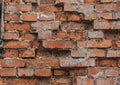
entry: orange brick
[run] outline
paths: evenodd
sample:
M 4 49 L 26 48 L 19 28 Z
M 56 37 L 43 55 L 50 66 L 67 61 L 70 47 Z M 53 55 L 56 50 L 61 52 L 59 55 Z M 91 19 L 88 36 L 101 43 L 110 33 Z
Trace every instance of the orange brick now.
M 86 38 L 87 35 L 86 32 L 71 32 L 70 34 L 70 38 L 73 39 L 77 39 L 77 40 L 81 39 Z
M 0 78 L 0 85 L 6 85 L 6 79 L 2 78 Z
M 35 75 L 38 76 L 45 77 L 49 77 L 53 74 L 51 74 L 51 69 L 41 68 L 43 69 L 35 69 Z
M 53 37 L 55 39 L 65 39 L 69 37 L 69 34 L 66 32 L 58 32 L 54 34 Z
M 40 16 L 40 18 L 38 19 L 43 20 L 54 20 L 55 18 L 55 14 L 53 13 L 41 13 Z
M 29 47 L 29 43 L 28 42 L 20 41 L 22 42 L 16 41 L 10 41 L 6 43 L 5 43 L 3 47 L 6 48 L 28 48 Z
M 4 68 L 0 69 L 0 76 L 6 77 L 9 76 L 7 77 L 12 76 L 16 76 L 16 69 L 12 68 Z
M 5 24 L 5 30 L 15 30 L 24 31 L 22 30 L 26 31 L 29 31 L 30 29 L 30 25 L 28 24 Z
M 105 19 L 113 19 L 113 13 L 108 13 L 110 12 L 106 13 L 103 13 L 101 17 Z
M 73 48 L 73 43 L 69 41 L 43 41 L 43 46 L 46 48 L 64 48 L 62 49 L 67 48 Z
M 36 37 L 34 34 L 26 33 L 22 33 L 22 39 L 24 40 L 33 41 L 37 38 Z
M 37 15 L 35 14 L 22 14 L 22 20 L 25 21 L 37 21 Z
M 56 13 L 55 18 L 57 20 L 62 21 L 66 21 L 67 19 L 67 18 L 66 14 L 62 13 Z

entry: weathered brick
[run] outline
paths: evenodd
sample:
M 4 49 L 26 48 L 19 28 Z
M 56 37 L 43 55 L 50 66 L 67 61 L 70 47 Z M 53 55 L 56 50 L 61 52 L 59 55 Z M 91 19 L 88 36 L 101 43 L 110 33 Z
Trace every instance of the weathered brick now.
M 41 12 L 40 17 L 39 19 L 42 20 L 55 20 L 55 14 L 53 13 L 42 13 Z
M 104 37 L 104 33 L 101 31 L 90 31 L 92 32 L 88 32 L 88 37 L 91 38 L 103 38 Z
M 96 85 L 106 85 L 104 84 L 110 85 L 114 85 L 115 81 L 115 79 L 113 78 L 100 78 L 96 79 Z
M 23 4 L 25 5 L 20 5 L 18 6 L 19 10 L 24 12 L 28 12 L 32 11 L 32 5 L 30 4 Z
M 83 76 L 87 75 L 87 69 L 83 68 L 79 68 L 81 69 L 70 69 L 69 72 L 71 76 Z
M 46 48 L 64 48 L 62 49 L 69 48 L 73 48 L 73 43 L 69 41 L 43 41 L 43 46 Z
M 18 40 L 19 38 L 19 33 L 17 32 L 5 32 L 3 36 L 3 39 L 8 40 Z
M 48 6 L 50 5 L 46 6 L 39 6 L 34 10 L 37 12 L 58 12 L 62 11 L 62 7 L 56 7 L 52 5 Z
M 107 55 L 107 57 L 120 57 L 120 50 L 108 50 Z
M 34 70 L 30 68 L 19 68 L 18 71 L 18 76 L 23 76 L 21 77 L 26 76 L 33 76 L 34 74 Z
M 0 78 L 0 85 L 6 85 L 6 79 L 2 78 Z
M 37 21 L 37 15 L 35 14 L 22 14 L 22 20 L 25 21 Z
M 61 13 L 56 13 L 55 16 L 55 20 L 64 21 L 68 20 L 67 19 L 67 15 L 64 13 L 63 13 L 59 12 Z
M 30 26 L 34 27 L 31 29 L 36 30 L 58 30 L 59 28 L 59 22 L 55 21 L 56 22 L 38 22 L 34 23 Z
M 77 49 L 79 50 L 71 50 L 71 56 L 73 57 L 77 57 L 75 58 L 80 57 L 86 57 L 86 49 L 81 49 L 83 50 Z
M 86 32 L 74 32 L 76 33 L 72 32 L 70 34 L 70 38 L 73 39 L 77 39 L 77 40 L 86 38 L 87 34 Z
M 94 85 L 94 80 L 90 78 L 80 78 L 79 77 L 75 78 L 75 81 L 73 83 L 73 85 Z
M 14 49 L 16 50 L 10 49 L 5 49 L 3 52 L 3 57 L 5 58 L 9 57 L 7 58 L 17 58 L 18 56 L 18 50 Z
M 120 48 L 120 40 L 114 40 L 116 41 L 112 41 L 112 47 L 115 48 Z
M 51 59 L 45 59 L 39 60 L 41 59 L 28 59 L 30 60 L 26 60 L 26 66 L 34 67 L 35 66 L 39 66 L 37 67 L 42 66 L 59 66 L 59 60 L 55 59 L 49 60 Z
M 118 76 L 120 73 L 120 69 L 118 68 L 114 68 L 116 69 L 112 68 L 110 69 L 106 69 L 105 71 L 105 75 L 108 76 Z
M 16 41 L 8 41 L 10 42 L 6 42 L 3 47 L 4 48 L 28 48 L 30 46 L 28 42 L 20 41 L 22 42 Z
M 3 67 L 24 67 L 25 65 L 24 61 L 22 60 L 10 59 L 6 59 L 2 60 L 1 58 L 0 62 L 0 66 Z
M 69 33 L 65 32 L 58 32 L 56 33 L 55 33 L 51 36 L 55 39 L 67 39 L 69 37 Z
M 36 76 L 45 77 L 49 77 L 53 74 L 51 74 L 51 69 L 43 68 L 41 69 L 35 69 L 35 74 Z
M 36 37 L 34 34 L 26 33 L 22 33 L 22 39 L 24 40 L 33 41 L 37 38 Z
M 8 77 L 7 76 L 9 77 L 12 76 L 16 76 L 16 69 L 12 68 L 3 68 L 1 69 L 0 70 L 0 76 L 4 77 Z
M 85 59 L 79 59 L 67 58 L 64 58 L 60 59 L 60 66 L 63 67 L 84 67 L 95 66 L 95 60 L 93 59 L 83 60 Z
M 88 71 L 88 75 L 96 78 L 101 77 L 105 76 L 104 75 L 104 69 L 98 68 L 89 68 Z
M 41 4 L 54 4 L 55 2 L 55 0 L 41 0 L 40 3 Z
M 39 32 L 38 33 L 38 39 L 51 39 L 52 37 L 52 32 L 50 31 L 41 31 Z
M 17 85 L 15 84 L 20 85 L 40 85 L 39 80 L 40 79 L 28 78 L 30 79 L 20 78 L 10 78 L 12 79 L 8 79 L 8 81 L 9 85 Z
M 35 50 L 33 49 L 29 49 L 31 50 L 20 50 L 19 53 L 19 57 L 26 58 L 34 58 L 35 56 Z

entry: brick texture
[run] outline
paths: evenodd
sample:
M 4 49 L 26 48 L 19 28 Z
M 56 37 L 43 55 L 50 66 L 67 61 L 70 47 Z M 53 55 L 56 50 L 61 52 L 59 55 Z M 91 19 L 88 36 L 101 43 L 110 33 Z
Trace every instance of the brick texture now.
M 4 13 L 2 25 L 1 29 L 4 30 L 1 38 L 2 42 L 0 45 L 0 85 L 120 85 L 120 0 L 3 0 L 4 2 L 3 15 Z M 2 0 L 0 0 L 1 4 Z

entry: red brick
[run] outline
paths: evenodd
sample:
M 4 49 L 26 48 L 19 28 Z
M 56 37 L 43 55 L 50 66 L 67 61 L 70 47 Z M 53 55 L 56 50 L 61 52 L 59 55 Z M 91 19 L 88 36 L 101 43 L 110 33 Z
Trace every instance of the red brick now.
M 88 75 L 96 78 L 99 77 L 103 77 L 104 75 L 104 70 L 100 68 L 89 68 L 88 71 Z
M 8 40 L 18 40 L 19 38 L 19 33 L 17 32 L 5 32 L 3 36 L 3 39 Z
M 77 40 L 81 39 L 86 38 L 87 35 L 86 32 L 71 32 L 70 34 L 70 38 L 73 39 L 77 39 Z
M 69 72 L 71 76 L 83 76 L 87 75 L 87 69 L 81 68 L 79 69 L 70 69 Z
M 37 15 L 35 14 L 22 14 L 22 20 L 25 21 L 37 21 Z
M 99 78 L 97 79 L 96 80 L 96 85 L 114 85 L 115 81 L 115 79 L 109 78 Z
M 9 59 L 4 60 L 6 59 L 2 60 L 1 58 L 0 62 L 0 66 L 3 67 L 24 67 L 25 64 L 23 60 L 19 60 Z
M 39 32 L 38 33 L 38 39 L 51 39 L 52 37 L 52 32 L 50 31 L 41 31 Z
M 31 43 L 31 47 L 34 48 L 39 48 L 39 42 L 38 41 L 34 41 Z
M 43 41 L 43 46 L 46 48 L 64 48 L 62 49 L 69 48 L 73 48 L 73 43 L 69 41 Z
M 60 7 L 56 7 L 52 5 L 48 6 L 39 6 L 34 10 L 37 12 L 58 12 L 62 11 L 62 8 Z
M 74 9 L 73 10 L 73 5 L 69 4 L 64 4 L 64 11 L 73 11 Z
M 26 60 L 26 66 L 35 67 L 36 66 L 40 67 L 38 66 L 59 66 L 59 60 L 55 59 L 50 60 L 49 58 L 49 60 L 47 59 L 48 60 L 43 59 L 45 60 L 41 59 L 43 60 L 37 59 L 28 59 L 30 60 Z
M 6 85 L 6 80 L 4 78 L 0 78 L 0 85 Z
M 111 59 L 101 59 L 103 60 L 99 59 L 101 60 L 96 60 L 96 66 L 107 67 L 113 67 L 117 66 L 117 62 L 118 64 L 117 60 Z
M 39 79 L 27 78 L 28 79 L 22 78 L 12 78 L 8 79 L 8 81 L 9 85 L 40 85 Z
M 7 77 L 12 76 L 16 76 L 16 69 L 12 68 L 4 68 L 0 69 L 0 76 L 6 77 L 9 76 Z
M 36 39 L 36 36 L 34 34 L 26 33 L 22 33 L 22 39 L 25 40 L 32 41 Z
M 5 43 L 3 47 L 6 48 L 28 48 L 29 47 L 29 43 L 28 42 L 20 41 L 22 42 L 16 41 L 10 41 L 6 43 Z
M 91 57 L 105 57 L 106 54 L 104 53 L 106 53 L 105 50 L 97 49 L 89 49 L 88 51 L 88 55 Z
M 64 58 L 60 59 L 60 66 L 63 67 L 84 67 L 95 66 L 95 60 L 93 59 L 83 60 L 85 59 L 81 59 L 67 58 Z
M 24 31 L 22 30 L 29 31 L 30 29 L 30 25 L 28 24 L 5 24 L 5 30 L 15 30 Z
M 26 58 L 34 58 L 35 56 L 35 50 L 33 49 L 29 49 L 31 50 L 20 50 L 19 53 L 19 57 Z
M 86 49 L 81 50 L 77 49 L 79 50 L 71 50 L 71 56 L 74 57 L 86 57 L 86 52 L 85 54 L 86 50 Z
M 110 69 L 106 69 L 105 71 L 105 75 L 108 76 L 119 76 L 120 72 L 120 69 L 118 68 L 114 68 L 116 69 L 112 68 Z
M 5 58 L 9 57 L 10 58 L 17 58 L 18 56 L 18 50 L 9 49 L 5 49 L 3 52 L 3 57 Z
M 59 28 L 59 22 L 55 21 L 53 22 L 37 22 L 32 24 L 33 30 L 58 30 Z
M 74 82 L 73 81 L 73 85 L 94 85 L 94 80 L 89 78 L 78 78 L 80 77 L 76 78 Z
M 51 74 L 51 69 L 43 68 L 41 69 L 35 69 L 35 74 L 36 76 L 45 77 L 49 77 L 53 74 Z
M 18 6 L 19 10 L 24 12 L 28 12 L 32 11 L 32 5 L 30 4 L 23 4 L 25 5 L 20 5 Z
M 115 48 L 120 48 L 120 40 L 115 40 L 117 41 L 112 41 L 112 47 Z
M 65 39 L 69 37 L 69 34 L 66 32 L 58 32 L 54 34 L 53 37 L 55 39 Z
M 60 69 L 56 69 L 55 71 L 54 69 L 54 76 L 67 76 L 68 74 L 69 73 L 65 70 Z
M 29 68 L 19 68 L 18 71 L 18 76 L 33 76 L 34 74 L 34 70 Z
M 40 16 L 40 18 L 38 19 L 43 20 L 54 20 L 55 18 L 55 14 L 53 13 L 41 13 Z

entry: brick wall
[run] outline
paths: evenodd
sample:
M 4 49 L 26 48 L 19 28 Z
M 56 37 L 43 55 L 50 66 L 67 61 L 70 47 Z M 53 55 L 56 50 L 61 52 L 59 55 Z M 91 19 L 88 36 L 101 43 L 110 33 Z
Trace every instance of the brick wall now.
M 3 46 L 3 52 L 2 57 L 0 60 L 0 85 L 120 85 L 120 25 L 120 0 L 4 0 L 5 4 L 4 9 L 4 25 Z

